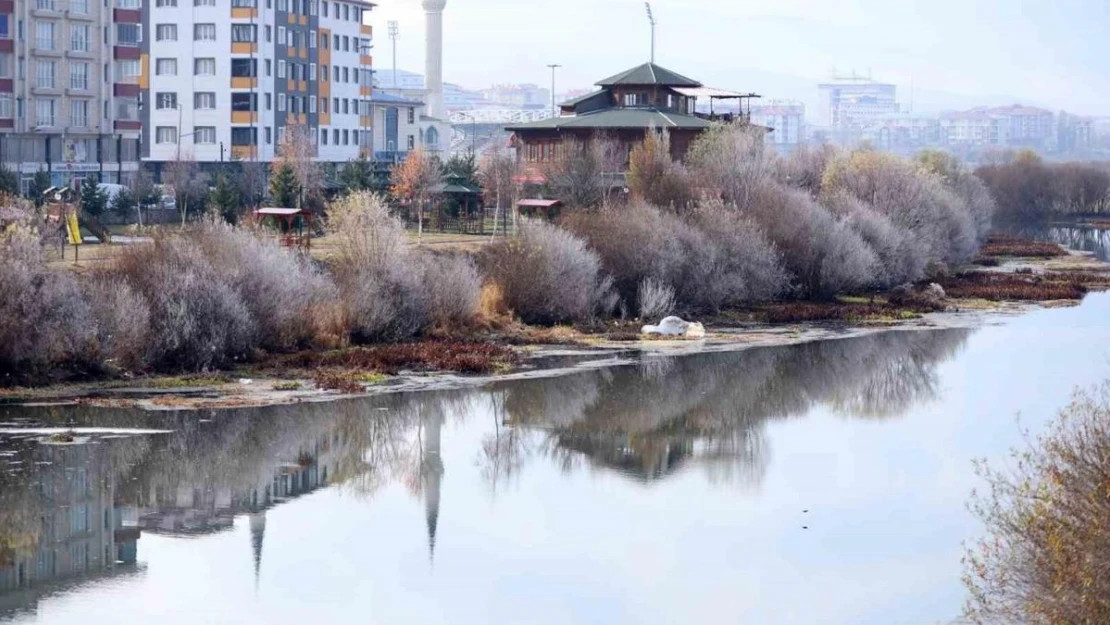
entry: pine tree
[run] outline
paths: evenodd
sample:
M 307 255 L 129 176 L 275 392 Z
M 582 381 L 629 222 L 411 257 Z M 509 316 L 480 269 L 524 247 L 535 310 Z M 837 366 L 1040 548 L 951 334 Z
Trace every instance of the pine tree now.
M 295 172 L 292 166 L 288 164 L 282 164 L 272 173 L 270 181 L 270 196 L 275 206 L 289 208 L 296 207 L 298 198 L 300 194 L 300 186 L 297 180 Z
M 43 193 L 52 186 L 49 173 L 40 169 L 35 173 L 28 190 L 28 198 L 34 203 L 36 207 L 42 206 L 45 201 Z
M 82 181 L 81 188 L 80 204 L 82 210 L 93 217 L 98 217 L 104 212 L 108 205 L 108 198 L 106 193 L 99 188 L 99 179 L 95 176 L 91 176 Z
M 363 156 L 358 159 L 349 161 L 340 171 L 339 178 L 340 183 L 347 191 L 357 191 L 370 189 L 373 185 L 373 170 L 371 164 Z
M 215 187 L 211 192 L 210 203 L 211 209 L 217 212 L 227 223 L 234 224 L 238 223 L 241 199 L 237 189 L 232 184 L 224 173 L 217 176 Z
M 19 192 L 19 179 L 16 173 L 4 167 L 0 167 L 0 193 L 13 196 L 18 196 Z
M 132 211 L 134 211 L 137 205 L 137 201 L 133 193 L 125 187 L 117 192 L 111 202 L 111 208 L 112 212 L 121 217 L 125 218 L 131 216 Z

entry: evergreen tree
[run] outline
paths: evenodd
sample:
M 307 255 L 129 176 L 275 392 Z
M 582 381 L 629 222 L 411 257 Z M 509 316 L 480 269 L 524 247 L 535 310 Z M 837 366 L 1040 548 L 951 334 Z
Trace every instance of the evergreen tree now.
M 19 195 L 19 179 L 17 175 L 9 169 L 0 167 L 0 194 L 15 196 Z
M 40 169 L 35 173 L 28 190 L 28 198 L 38 207 L 42 206 L 45 201 L 43 193 L 52 186 L 49 173 Z
M 443 166 L 443 172 L 445 176 L 453 176 L 458 178 L 458 182 L 469 187 L 476 188 L 480 188 L 479 174 L 479 170 L 476 158 L 472 153 L 467 155 L 456 155 L 451 157 Z
M 270 180 L 270 195 L 275 206 L 289 208 L 296 207 L 298 198 L 300 194 L 300 186 L 297 180 L 295 171 L 292 166 L 286 163 L 279 166 L 273 173 Z
M 241 198 L 239 192 L 224 173 L 217 176 L 215 185 L 210 195 L 210 208 L 215 211 L 228 223 L 234 224 L 238 222 L 241 205 Z
M 105 210 L 108 206 L 108 197 L 106 193 L 99 188 L 99 179 L 95 176 L 90 176 L 83 181 L 81 185 L 80 205 L 82 210 L 93 217 L 99 217 Z
M 364 158 L 366 157 L 360 157 L 359 159 L 348 161 L 340 171 L 339 176 L 339 183 L 348 191 L 355 191 L 366 190 L 372 188 L 374 180 L 373 169 L 371 163 Z
M 111 208 L 112 212 L 121 217 L 127 218 L 131 216 L 137 205 L 137 201 L 133 193 L 125 187 L 119 190 L 111 202 Z

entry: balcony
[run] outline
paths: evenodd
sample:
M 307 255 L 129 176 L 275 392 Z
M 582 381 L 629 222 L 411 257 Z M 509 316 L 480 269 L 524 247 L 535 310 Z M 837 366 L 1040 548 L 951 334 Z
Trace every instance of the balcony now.
M 134 24 L 140 24 L 142 21 L 142 14 L 141 9 L 135 9 L 117 8 L 113 10 L 113 20 L 115 23 Z
M 234 160 L 245 160 L 257 158 L 258 154 L 257 146 L 251 146 L 247 145 L 245 146 L 233 145 L 231 148 L 231 158 Z
M 53 38 L 43 37 L 37 37 L 32 40 L 33 52 L 39 55 L 60 56 L 61 54 L 55 41 Z
M 256 8 L 240 7 L 233 6 L 231 9 L 231 19 L 254 19 L 258 17 L 258 11 Z
M 9 38 L 5 39 L 0 38 L 0 53 L 14 53 L 14 40 Z
M 256 54 L 258 51 L 258 46 L 256 43 L 248 42 L 231 42 L 231 54 Z
M 88 128 L 90 120 L 88 116 L 81 117 L 72 117 L 70 120 L 70 126 L 77 128 Z
M 131 97 L 138 98 L 141 92 L 141 88 L 139 84 L 132 82 L 117 82 L 113 84 L 113 95 L 119 97 Z
M 0 93 L 14 93 L 14 80 L 10 78 L 4 78 L 0 80 Z
M 258 87 L 258 79 L 254 77 L 239 77 L 233 76 L 230 82 L 231 89 L 254 89 Z
M 364 35 L 373 36 L 373 29 L 372 25 L 362 24 L 360 26 L 360 34 Z
M 258 122 L 258 116 L 257 112 L 253 113 L 249 111 L 231 111 L 231 122 L 238 124 L 252 124 Z
M 0 0 L 0 14 L 14 14 L 14 0 Z
M 137 120 L 116 120 L 114 123 L 114 130 L 119 131 L 142 131 L 142 122 Z
M 117 45 L 113 47 L 113 58 L 116 60 L 141 60 L 141 52 L 138 47 L 130 45 Z

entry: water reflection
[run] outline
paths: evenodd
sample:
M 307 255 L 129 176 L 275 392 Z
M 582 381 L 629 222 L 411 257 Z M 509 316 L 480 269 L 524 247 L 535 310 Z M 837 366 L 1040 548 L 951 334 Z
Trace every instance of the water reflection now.
M 134 570 L 143 533 L 179 539 L 226 532 L 245 517 L 249 532 L 256 580 L 264 566 L 267 512 L 330 485 L 351 496 L 370 498 L 392 483 L 423 499 L 428 556 L 434 558 L 442 492 L 450 483 L 452 467 L 444 462 L 443 443 L 449 432 L 474 432 L 480 474 L 493 493 L 535 462 L 552 462 L 567 472 L 587 466 L 651 485 L 696 466 L 711 480 L 754 488 L 761 484 L 771 453 L 763 429 L 768 422 L 801 416 L 820 403 L 850 418 L 889 419 L 937 395 L 937 366 L 957 353 L 969 335 L 968 330 L 900 331 L 786 347 L 671 358 L 646 357 L 636 365 L 584 371 L 557 377 L 497 383 L 483 389 L 388 395 L 347 402 L 203 413 L 151 414 L 126 410 L 42 409 L 0 412 L 0 421 L 116 428 L 122 433 L 53 444 L 40 436 L 0 436 L 0 617 L 35 606 L 56 579 Z M 125 435 L 128 427 L 173 430 L 166 435 Z
M 1056 224 L 1048 226 L 1014 227 L 1008 230 L 1014 234 L 1040 240 L 1060 244 L 1070 249 L 1093 253 L 1099 260 L 1110 261 L 1110 229 L 1093 228 L 1080 225 L 1066 225 Z

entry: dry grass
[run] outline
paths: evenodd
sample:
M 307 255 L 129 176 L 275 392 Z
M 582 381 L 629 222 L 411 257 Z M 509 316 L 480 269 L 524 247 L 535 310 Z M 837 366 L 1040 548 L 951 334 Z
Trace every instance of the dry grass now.
M 942 285 L 949 297 L 962 298 L 983 299 L 993 301 L 1028 301 L 1073 300 L 1081 299 L 1088 293 L 1090 284 L 1094 284 L 1094 275 L 1053 273 L 1049 274 L 1014 274 L 979 272 L 966 272 L 943 280 Z M 1105 284 L 1106 278 L 1102 277 L 1101 283 Z
M 368 371 L 394 375 L 402 371 L 446 371 L 459 373 L 486 374 L 495 372 L 513 364 L 517 359 L 516 352 L 507 347 L 486 343 L 444 340 L 392 344 L 320 353 L 307 352 L 278 359 L 275 366 L 311 369 L 331 368 L 352 371 Z
M 883 303 L 858 303 L 797 301 L 772 304 L 757 309 L 755 319 L 769 323 L 843 322 L 850 323 L 870 321 L 890 321 L 917 317 L 918 313 L 912 310 L 893 306 Z
M 1010 235 L 991 235 L 980 251 L 981 256 L 989 258 L 1006 257 L 1035 258 L 1049 258 L 1068 255 L 1066 251 L 1057 244 L 1043 242 L 1039 242 L 1024 238 Z

